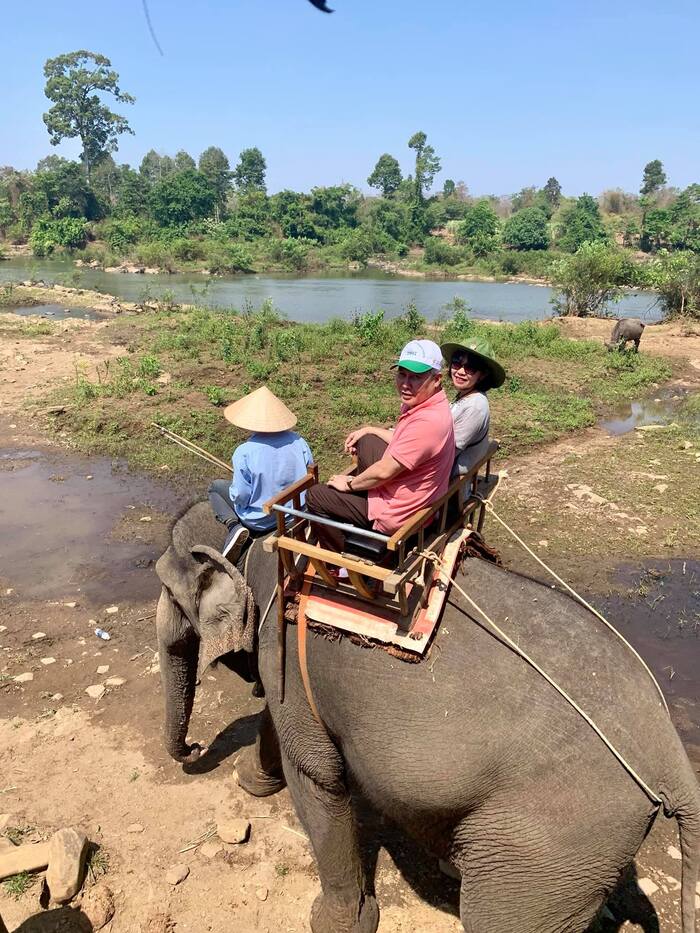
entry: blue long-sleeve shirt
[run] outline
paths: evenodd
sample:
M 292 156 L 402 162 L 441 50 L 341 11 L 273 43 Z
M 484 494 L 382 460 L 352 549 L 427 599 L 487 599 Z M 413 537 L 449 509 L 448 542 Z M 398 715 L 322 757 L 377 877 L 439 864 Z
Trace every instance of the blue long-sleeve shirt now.
M 255 530 L 263 531 L 272 529 L 276 524 L 276 517 L 263 512 L 263 504 L 287 486 L 300 479 L 306 474 L 308 465 L 314 461 L 308 443 L 297 433 L 290 431 L 271 433 L 254 433 L 234 451 L 232 458 L 234 473 L 229 495 L 237 513 L 244 524 Z

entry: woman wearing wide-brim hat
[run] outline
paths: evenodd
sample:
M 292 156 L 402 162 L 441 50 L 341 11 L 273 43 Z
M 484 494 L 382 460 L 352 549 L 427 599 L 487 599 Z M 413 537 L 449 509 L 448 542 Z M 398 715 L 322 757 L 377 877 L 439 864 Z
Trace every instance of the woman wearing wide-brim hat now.
M 308 443 L 292 429 L 298 420 L 293 412 L 266 387 L 263 386 L 226 407 L 223 415 L 230 423 L 251 433 L 248 439 L 235 449 L 232 457 L 233 481 L 215 480 L 209 488 L 209 500 L 216 517 L 228 530 L 222 553 L 234 564 L 250 535 L 262 535 L 275 527 L 275 516 L 265 514 L 263 507 L 265 502 L 304 476 L 313 459 Z
M 502 366 L 495 360 L 489 343 L 481 337 L 460 343 L 445 343 L 440 348 L 448 367 L 451 380 L 457 394 L 451 405 L 455 436 L 456 456 L 454 472 L 462 475 L 469 472 L 485 454 L 489 444 L 490 411 L 486 393 L 492 388 L 499 388 L 505 380 L 506 375 Z

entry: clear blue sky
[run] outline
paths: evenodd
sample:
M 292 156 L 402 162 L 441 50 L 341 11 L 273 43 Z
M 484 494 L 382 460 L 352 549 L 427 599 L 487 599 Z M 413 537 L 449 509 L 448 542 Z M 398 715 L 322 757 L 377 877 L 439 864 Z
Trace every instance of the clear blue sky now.
M 122 87 L 137 98 L 135 106 L 122 108 L 137 135 L 122 137 L 117 158 L 137 166 L 148 148 L 172 154 L 181 147 L 196 156 L 209 145 L 220 145 L 234 164 L 242 147 L 259 146 L 267 159 L 269 191 L 349 181 L 366 190 L 366 178 L 381 152 L 391 152 L 409 172 L 412 154 L 405 144 L 414 131 L 423 129 L 443 161 L 443 179 L 463 180 L 474 194 L 509 193 L 556 175 L 567 194 L 596 193 L 609 186 L 637 191 L 645 162 L 662 158 L 671 183 L 681 187 L 700 180 L 699 72 L 697 67 L 700 7 L 696 0 L 528 0 L 328 0 L 334 15 L 320 14 L 305 0 L 148 0 L 153 24 L 165 54 L 162 58 L 151 41 L 140 0 L 36 0 L 15 4 L 5 14 L 3 52 L 0 65 L 0 163 L 28 169 L 49 152 L 75 157 L 80 148 L 72 142 L 51 148 L 41 117 L 45 109 L 43 65 L 46 58 L 83 47 L 107 55 L 121 76 Z

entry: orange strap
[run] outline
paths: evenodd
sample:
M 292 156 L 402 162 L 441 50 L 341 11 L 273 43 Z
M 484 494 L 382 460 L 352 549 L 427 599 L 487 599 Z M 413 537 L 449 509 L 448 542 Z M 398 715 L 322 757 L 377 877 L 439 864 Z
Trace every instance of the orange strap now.
M 299 666 L 302 680 L 308 703 L 314 717 L 327 733 L 326 727 L 317 709 L 312 691 L 308 668 L 307 653 L 307 626 L 306 607 L 311 586 L 311 581 L 308 576 L 304 582 L 300 596 L 297 621 L 297 635 Z

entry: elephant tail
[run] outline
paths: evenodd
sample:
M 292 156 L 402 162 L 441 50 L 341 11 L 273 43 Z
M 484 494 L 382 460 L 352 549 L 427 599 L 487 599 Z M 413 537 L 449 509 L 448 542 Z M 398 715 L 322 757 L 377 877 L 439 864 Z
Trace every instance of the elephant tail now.
M 682 877 L 681 900 L 682 927 L 683 933 L 695 933 L 696 927 L 695 914 L 696 887 L 700 865 L 700 794 L 695 776 L 690 768 L 690 781 L 688 799 L 676 808 L 675 816 L 678 823 L 682 860 Z

